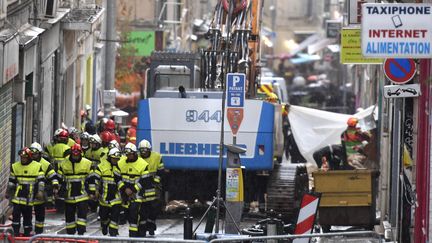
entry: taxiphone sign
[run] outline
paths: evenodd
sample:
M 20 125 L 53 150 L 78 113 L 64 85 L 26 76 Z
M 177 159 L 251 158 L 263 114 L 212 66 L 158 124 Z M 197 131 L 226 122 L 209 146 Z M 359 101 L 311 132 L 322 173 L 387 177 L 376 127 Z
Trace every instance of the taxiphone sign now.
M 400 58 L 404 57 L 415 58 L 428 58 L 432 57 L 431 40 L 432 42 L 432 4 L 372 4 L 363 4 L 362 9 L 363 20 L 362 23 L 362 54 L 366 57 L 375 57 Z

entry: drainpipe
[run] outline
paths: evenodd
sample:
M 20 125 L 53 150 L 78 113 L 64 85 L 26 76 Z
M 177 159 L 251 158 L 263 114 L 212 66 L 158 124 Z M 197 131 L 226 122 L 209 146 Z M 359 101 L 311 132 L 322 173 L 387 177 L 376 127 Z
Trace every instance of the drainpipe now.
M 414 243 L 421 243 L 428 242 L 429 222 L 429 195 L 430 191 L 429 188 L 430 178 L 429 180 L 430 172 L 430 141 L 429 137 L 430 133 L 429 120 L 429 105 L 430 99 L 429 78 L 431 74 L 431 59 L 424 59 L 420 61 L 420 82 L 422 95 L 419 96 L 418 109 L 418 125 L 417 148 L 416 171 L 416 183 L 417 205 L 415 212 Z

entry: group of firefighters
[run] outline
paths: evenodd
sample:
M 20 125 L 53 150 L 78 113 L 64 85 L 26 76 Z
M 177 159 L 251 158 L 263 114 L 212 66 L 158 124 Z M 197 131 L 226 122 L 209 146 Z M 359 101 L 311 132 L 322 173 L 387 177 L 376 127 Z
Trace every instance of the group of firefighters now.
M 34 230 L 37 235 L 43 233 L 46 206 L 53 205 L 59 211 L 64 211 L 65 217 L 67 234 L 76 234 L 82 235 L 86 232 L 87 216 L 88 210 L 96 211 L 98 207 L 102 234 L 106 235 L 115 236 L 119 234 L 118 229 L 121 221 L 126 219 L 129 223 L 129 237 L 145 237 L 148 231 L 148 235 L 155 235 L 156 225 L 156 218 L 159 211 L 161 188 L 161 179 L 164 169 L 161 155 L 153 150 L 149 141 L 143 140 L 136 145 L 135 141 L 129 142 L 122 148 L 119 143 L 119 138 L 114 129 L 112 120 L 108 119 L 100 133 L 90 134 L 73 128 L 67 129 L 60 128 L 55 131 L 52 143 L 43 148 L 39 143 L 35 142 L 19 151 L 20 160 L 12 164 L 9 181 L 7 197 L 13 206 L 12 225 L 15 235 L 20 235 L 21 216 L 23 220 L 23 236 L 30 236 L 32 229 L 32 211 L 36 212 Z M 136 127 L 136 117 L 134 121 Z

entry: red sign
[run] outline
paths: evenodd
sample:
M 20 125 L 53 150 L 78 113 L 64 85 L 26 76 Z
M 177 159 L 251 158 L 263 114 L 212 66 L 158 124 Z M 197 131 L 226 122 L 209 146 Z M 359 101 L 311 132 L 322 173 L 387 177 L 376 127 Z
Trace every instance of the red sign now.
M 416 72 L 416 65 L 413 59 L 402 58 L 398 59 L 394 58 L 389 58 L 384 61 L 384 62 L 383 66 L 386 77 L 391 81 L 396 84 L 402 84 L 406 83 L 411 80 L 414 76 Z
M 227 108 L 227 118 L 230 125 L 233 136 L 236 136 L 238 132 L 240 126 L 243 119 L 243 112 L 244 112 L 243 108 Z

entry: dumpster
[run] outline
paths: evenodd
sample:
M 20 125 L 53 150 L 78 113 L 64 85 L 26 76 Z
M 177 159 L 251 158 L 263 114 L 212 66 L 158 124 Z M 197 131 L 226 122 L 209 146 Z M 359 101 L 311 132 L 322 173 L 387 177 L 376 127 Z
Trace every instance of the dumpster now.
M 312 174 L 314 181 L 314 191 L 321 193 L 321 197 L 318 212 L 318 221 L 324 230 L 328 230 L 332 225 L 337 226 L 360 226 L 368 229 L 372 229 L 376 223 L 376 198 L 379 172 L 370 170 L 340 170 L 336 171 L 319 171 Z

